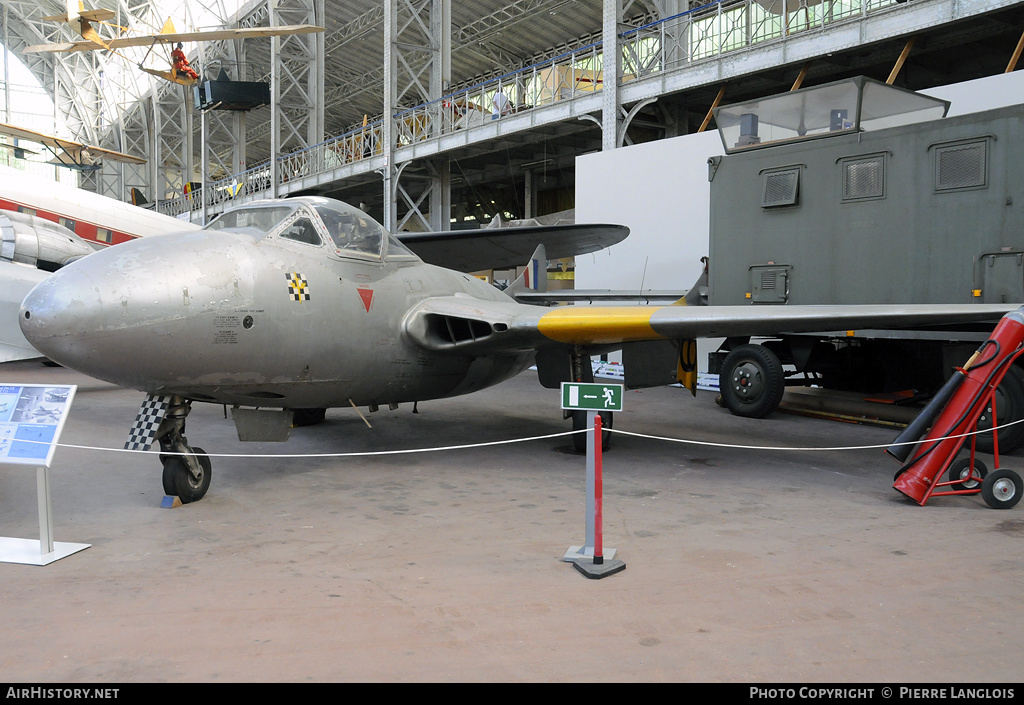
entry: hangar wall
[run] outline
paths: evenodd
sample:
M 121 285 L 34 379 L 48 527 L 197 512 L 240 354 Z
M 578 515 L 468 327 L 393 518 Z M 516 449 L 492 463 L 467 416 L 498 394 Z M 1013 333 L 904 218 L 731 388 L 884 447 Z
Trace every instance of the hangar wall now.
M 576 161 L 576 223 L 599 222 L 626 224 L 631 230 L 626 241 L 600 252 L 576 258 L 575 288 L 649 289 L 686 290 L 695 282 L 701 271 L 700 258 L 708 254 L 709 186 L 707 175 L 707 158 L 724 152 L 718 131 L 710 131 L 579 156 Z

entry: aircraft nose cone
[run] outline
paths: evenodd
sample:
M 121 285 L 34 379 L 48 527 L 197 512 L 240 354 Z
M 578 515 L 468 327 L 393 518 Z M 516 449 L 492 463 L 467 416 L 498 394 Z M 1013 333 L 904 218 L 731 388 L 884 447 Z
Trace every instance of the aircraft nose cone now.
M 189 345 L 200 331 L 212 329 L 212 320 L 221 313 L 251 304 L 253 291 L 252 259 L 245 240 L 235 236 L 200 233 L 154 236 L 105 249 L 64 267 L 35 287 L 23 302 L 18 319 L 24 336 L 38 351 L 62 365 L 119 385 L 143 389 L 158 386 L 171 375 L 183 375 L 197 362 Z
M 95 285 L 88 272 L 67 268 L 52 275 L 32 289 L 23 302 L 20 310 L 19 321 L 24 336 L 38 350 L 52 359 L 59 361 L 68 342 L 86 329 L 100 307 Z

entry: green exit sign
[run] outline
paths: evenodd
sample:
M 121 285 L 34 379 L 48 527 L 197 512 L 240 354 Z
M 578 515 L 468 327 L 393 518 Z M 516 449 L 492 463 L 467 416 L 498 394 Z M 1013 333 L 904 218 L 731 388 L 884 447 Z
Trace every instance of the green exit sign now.
M 618 384 L 582 383 L 565 382 L 561 383 L 562 409 L 606 411 L 622 411 L 623 405 L 623 385 Z

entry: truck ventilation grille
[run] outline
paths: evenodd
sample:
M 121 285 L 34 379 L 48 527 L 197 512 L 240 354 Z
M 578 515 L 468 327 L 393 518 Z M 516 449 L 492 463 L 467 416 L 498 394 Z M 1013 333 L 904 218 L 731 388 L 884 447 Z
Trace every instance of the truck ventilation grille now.
M 761 207 L 766 208 L 793 205 L 797 203 L 799 179 L 799 170 L 794 168 L 783 171 L 775 171 L 764 174 L 764 180 Z
M 963 143 L 936 148 L 936 190 L 945 190 L 982 187 L 987 184 L 986 167 L 986 152 L 987 144 L 983 139 L 970 143 Z
M 881 156 L 865 159 L 851 160 L 844 163 L 843 172 L 843 200 L 855 200 L 880 198 L 884 196 L 884 164 Z

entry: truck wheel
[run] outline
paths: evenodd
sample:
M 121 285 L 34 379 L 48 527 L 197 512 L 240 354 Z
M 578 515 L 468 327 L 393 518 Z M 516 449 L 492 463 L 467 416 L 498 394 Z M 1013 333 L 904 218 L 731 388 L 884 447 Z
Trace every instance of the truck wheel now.
M 1024 420 L 1024 375 L 1018 367 L 1012 365 L 995 391 L 996 423 L 1001 426 L 1007 423 Z M 998 430 L 999 449 L 1001 453 L 1010 453 L 1019 447 L 1024 439 L 1024 422 Z M 985 453 L 990 453 L 994 450 L 992 433 L 977 433 L 976 449 Z M 989 404 L 976 425 L 978 431 L 991 431 L 992 425 L 991 404 Z
M 785 389 L 785 375 L 780 361 L 772 351 L 762 345 L 746 344 L 737 347 L 728 354 L 723 362 L 719 386 L 725 406 L 735 415 L 751 418 L 763 418 L 775 410 L 781 402 Z

